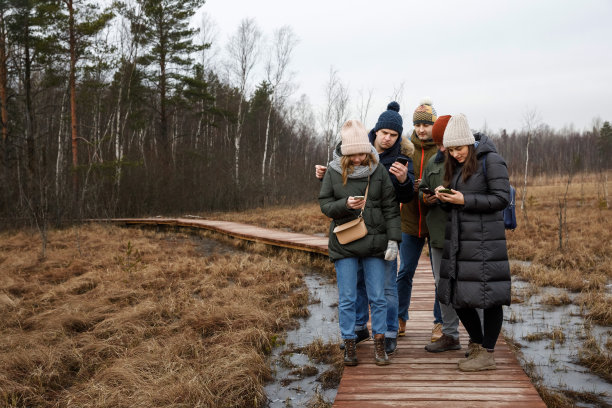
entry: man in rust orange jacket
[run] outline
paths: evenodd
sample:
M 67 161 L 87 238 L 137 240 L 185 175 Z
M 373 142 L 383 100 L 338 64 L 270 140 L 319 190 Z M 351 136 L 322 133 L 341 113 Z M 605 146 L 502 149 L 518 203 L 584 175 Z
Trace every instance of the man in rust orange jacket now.
M 428 237 L 428 231 L 426 221 L 427 207 L 416 198 L 402 205 L 401 209 L 402 229 L 402 240 L 400 246 L 400 266 L 397 277 L 399 330 L 398 335 L 405 336 L 406 321 L 410 318 L 408 311 L 410 304 L 413 278 L 424 245 Z M 424 99 L 415 110 L 413 116 L 414 130 L 410 139 L 415 146 L 415 150 L 412 158 L 415 178 L 414 187 L 416 193 L 426 165 L 429 159 L 437 153 L 437 147 L 432 138 L 432 127 L 437 118 L 437 114 L 430 99 Z M 434 327 L 432 331 L 432 342 L 442 335 L 442 320 L 439 305 L 436 300 L 434 308 Z

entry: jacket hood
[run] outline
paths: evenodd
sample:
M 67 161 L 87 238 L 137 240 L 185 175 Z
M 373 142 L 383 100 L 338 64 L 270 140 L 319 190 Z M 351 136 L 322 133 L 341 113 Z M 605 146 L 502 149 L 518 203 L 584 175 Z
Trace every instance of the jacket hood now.
M 415 146 L 414 145 L 411 141 L 406 138 L 403 138 L 401 142 L 401 154 L 410 158 L 412 158 L 415 150 Z
M 477 158 L 479 158 L 486 154 L 491 153 L 497 153 L 496 147 L 492 140 L 487 136 L 482 133 L 478 132 L 474 134 L 476 142 L 476 152 Z

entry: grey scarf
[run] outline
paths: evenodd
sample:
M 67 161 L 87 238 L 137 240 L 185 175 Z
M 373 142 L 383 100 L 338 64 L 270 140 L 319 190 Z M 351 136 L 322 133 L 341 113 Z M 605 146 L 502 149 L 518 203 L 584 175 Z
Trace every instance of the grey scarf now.
M 371 166 L 355 166 L 354 171 L 350 174 L 348 176 L 349 179 L 354 179 L 363 178 L 371 175 L 376 169 L 379 163 L 379 157 L 376 150 L 373 145 L 371 148 L 371 153 L 376 157 L 376 163 L 372 163 Z M 330 162 L 329 167 L 342 174 L 341 160 L 342 156 L 338 155 L 338 154 L 334 148 L 332 161 Z

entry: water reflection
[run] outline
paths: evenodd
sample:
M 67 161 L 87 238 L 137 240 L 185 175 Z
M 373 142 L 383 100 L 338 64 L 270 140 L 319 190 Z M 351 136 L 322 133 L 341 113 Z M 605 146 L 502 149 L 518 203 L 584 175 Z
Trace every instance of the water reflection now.
M 275 371 L 275 380 L 264 387 L 269 400 L 268 407 L 273 408 L 297 407 L 304 406 L 318 391 L 327 401 L 332 402 L 335 398 L 337 389 L 331 389 L 323 390 L 320 383 L 316 381 L 317 376 L 330 368 L 328 364 L 318 364 L 310 360 L 305 354 L 297 353 L 290 354 L 288 359 L 282 355 L 284 351 L 307 345 L 320 338 L 325 343 L 331 341 L 339 341 L 340 337 L 337 316 L 337 306 L 338 297 L 336 284 L 312 271 L 305 271 L 305 282 L 309 289 L 311 302 L 308 307 L 311 316 L 299 320 L 300 327 L 287 333 L 285 345 L 275 348 L 272 352 L 271 358 L 273 371 Z M 309 368 L 309 370 L 295 370 L 301 367 Z M 316 367 L 315 371 L 310 367 Z
M 573 304 L 558 306 L 551 306 L 543 303 L 543 299 L 548 299 L 552 296 L 559 298 L 568 296 L 571 301 L 577 296 L 562 289 L 550 287 L 535 288 L 529 283 L 513 279 L 513 289 L 516 295 L 524 298 L 524 302 L 513 304 L 504 310 L 505 320 L 503 328 L 504 334 L 520 344 L 523 355 L 521 363 L 525 368 L 526 364 L 532 365 L 546 387 L 559 391 L 567 390 L 597 394 L 605 404 L 612 407 L 612 385 L 605 380 L 589 371 L 586 367 L 576 364 L 579 352 L 589 331 L 597 340 L 601 348 L 605 349 L 605 345 L 612 337 L 612 330 L 608 327 L 585 325 L 585 321 L 580 312 L 580 307 Z M 600 406 L 577 402 L 575 406 L 588 407 Z

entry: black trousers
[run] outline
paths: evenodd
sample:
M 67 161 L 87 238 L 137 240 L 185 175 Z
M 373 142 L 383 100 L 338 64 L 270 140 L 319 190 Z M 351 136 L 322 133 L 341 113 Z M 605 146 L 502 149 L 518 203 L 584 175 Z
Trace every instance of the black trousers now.
M 476 309 L 471 308 L 459 309 L 455 309 L 459 318 L 466 329 L 472 341 L 487 349 L 493 350 L 500 334 L 503 321 L 503 307 L 500 305 L 488 309 L 484 309 L 484 329 Z

